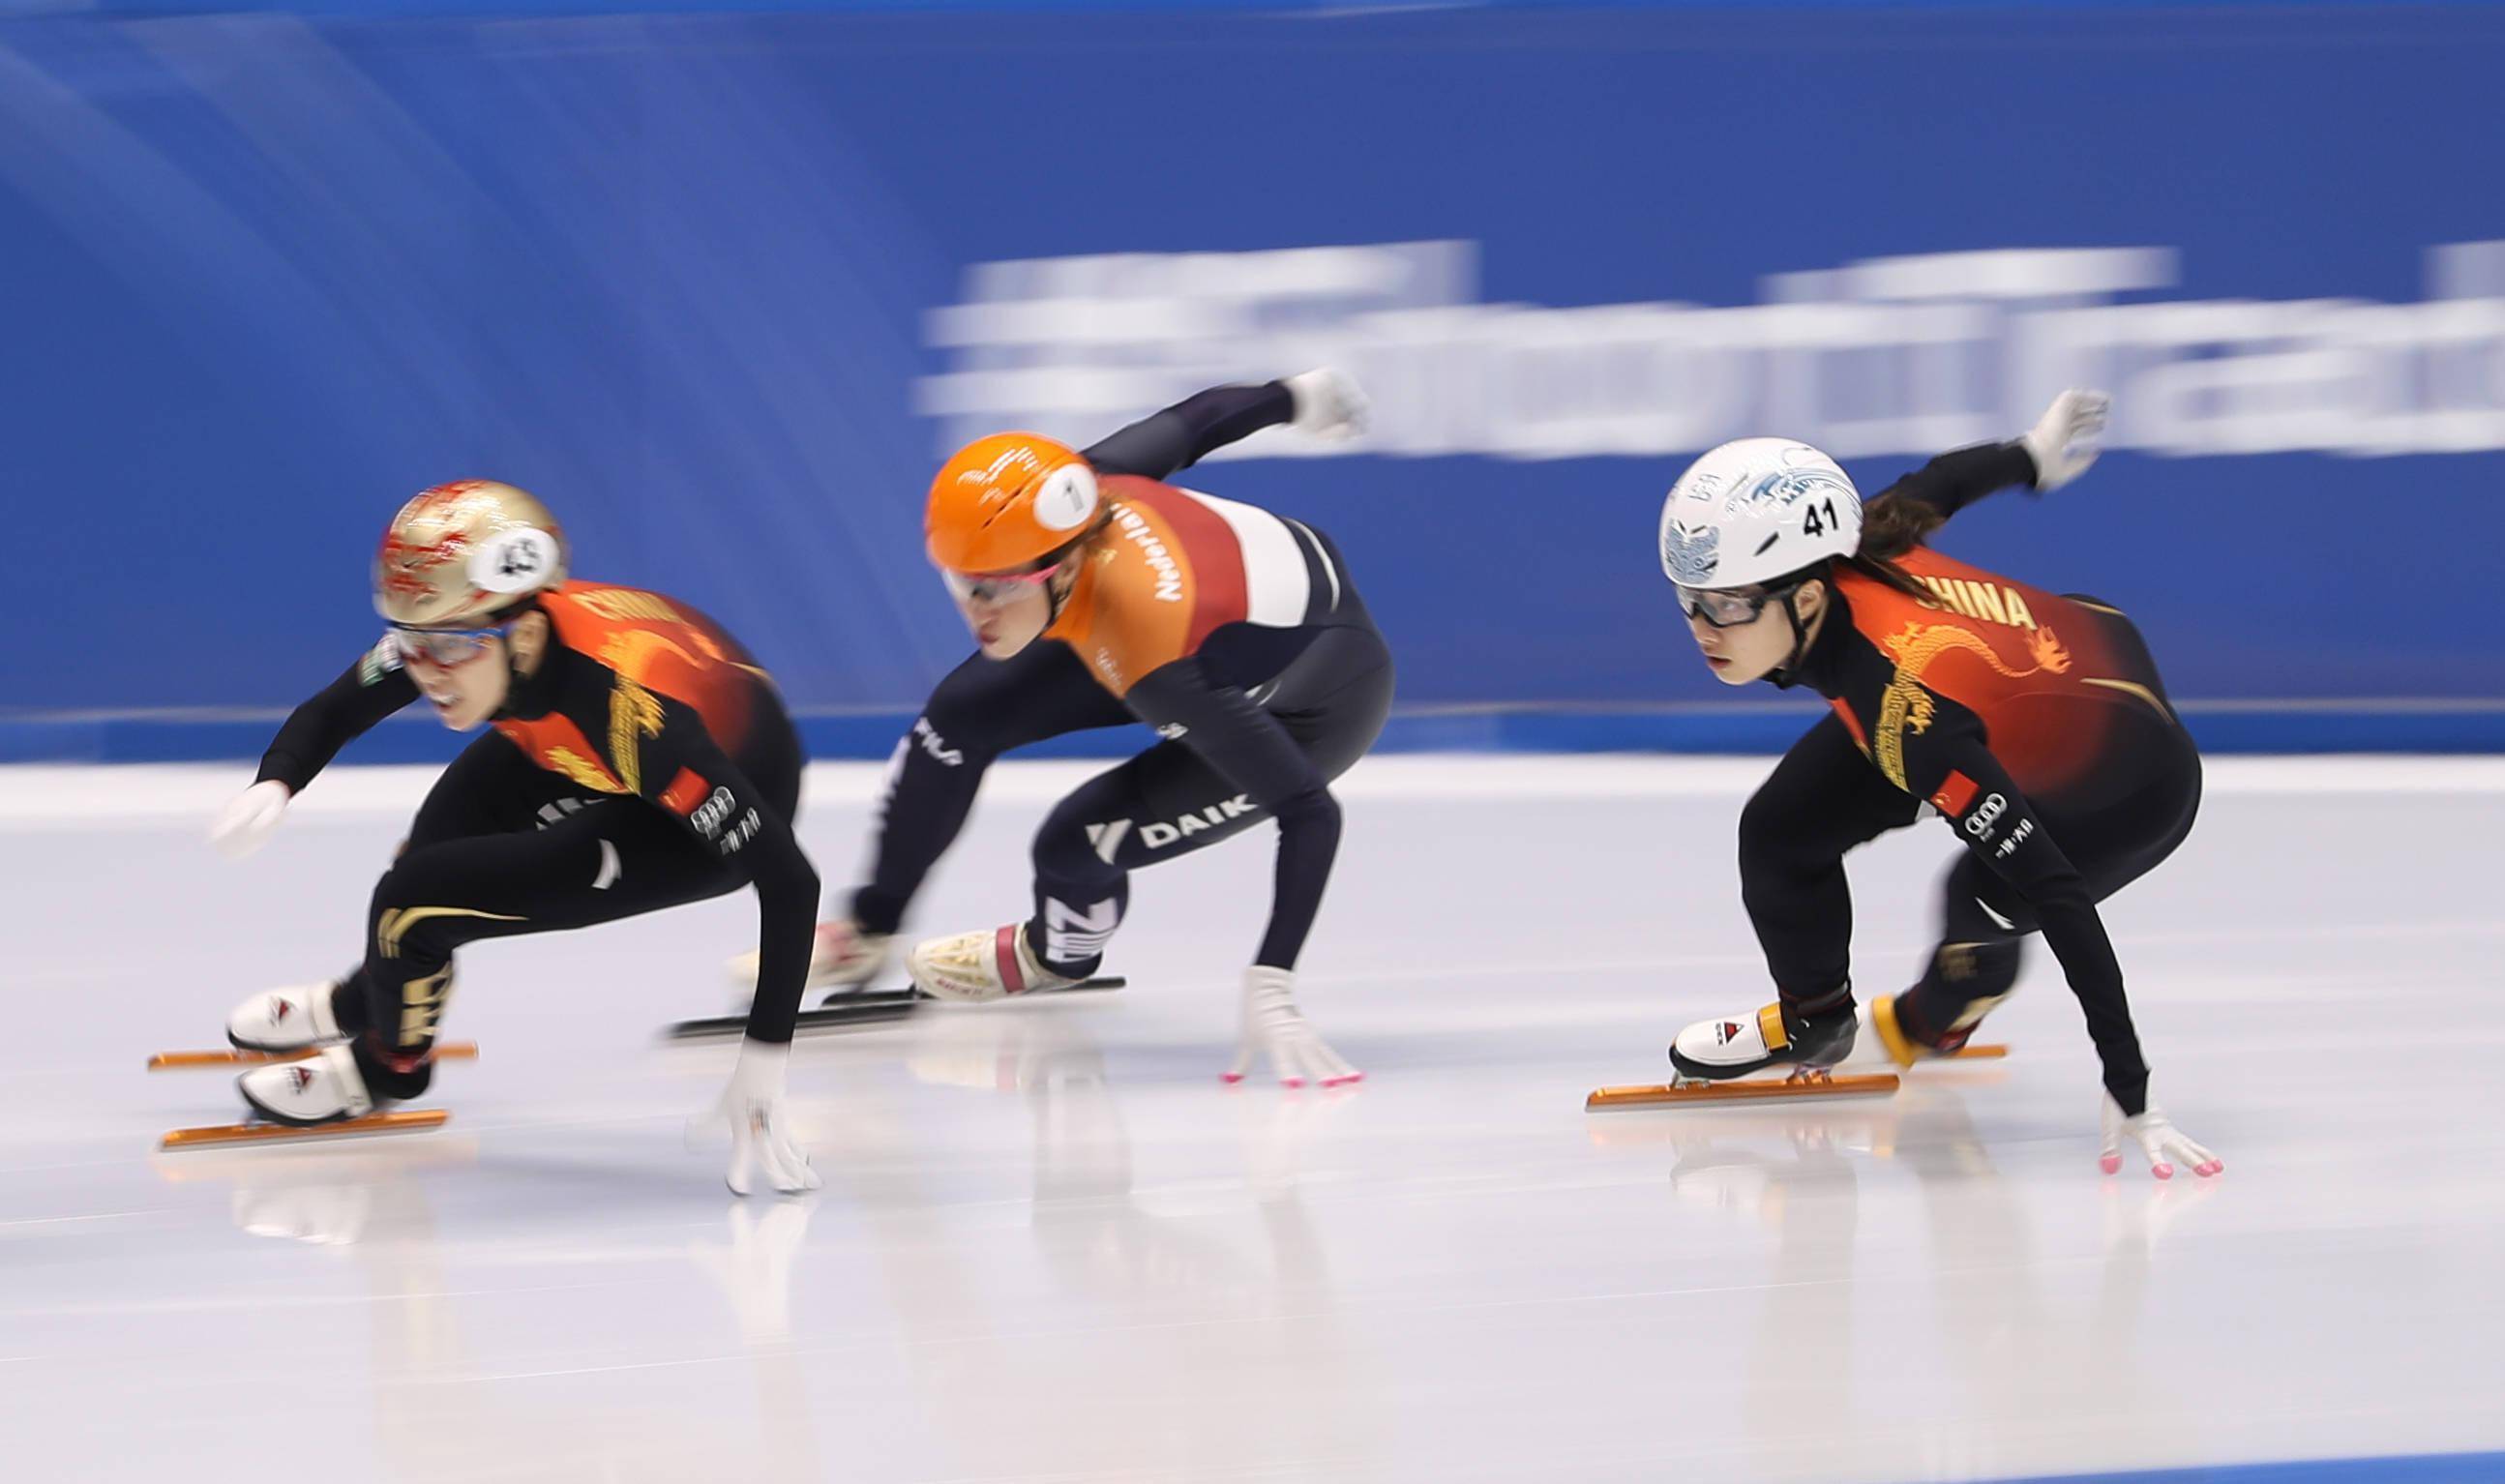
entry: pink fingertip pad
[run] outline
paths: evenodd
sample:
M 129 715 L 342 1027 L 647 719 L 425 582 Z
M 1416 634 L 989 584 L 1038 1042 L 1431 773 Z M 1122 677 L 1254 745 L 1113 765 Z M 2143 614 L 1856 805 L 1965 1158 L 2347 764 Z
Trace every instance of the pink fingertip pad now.
M 2121 1160 L 2119 1154 L 2104 1154 L 2099 1157 L 2099 1165 L 2103 1174 L 2112 1175 L 2118 1173 L 2121 1166 Z
M 1243 1074 L 1231 1071 L 1221 1074 L 1221 1081 L 1228 1085 L 1235 1085 L 1241 1083 L 1243 1079 Z
M 1325 1087 L 1335 1087 L 1355 1084 L 1363 1080 L 1363 1073 L 1353 1073 L 1348 1076 L 1326 1079 L 1322 1083 Z
M 1304 1079 L 1300 1078 L 1282 1078 L 1282 1085 L 1290 1088 L 1301 1088 L 1304 1084 Z
M 2164 1181 L 2172 1179 L 2174 1168 L 2170 1163 L 2160 1163 L 2152 1166 L 2152 1174 L 2157 1180 Z
M 2218 1160 L 2212 1160 L 2205 1164 L 2195 1167 L 2195 1174 L 2204 1177 L 2211 1177 L 2223 1172 L 2223 1162 Z

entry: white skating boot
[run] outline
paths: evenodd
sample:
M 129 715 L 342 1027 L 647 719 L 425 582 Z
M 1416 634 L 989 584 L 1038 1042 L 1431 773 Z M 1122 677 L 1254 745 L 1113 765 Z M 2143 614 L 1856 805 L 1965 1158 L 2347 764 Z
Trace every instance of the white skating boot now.
M 1940 1056 L 1941 1051 L 1912 1040 L 1898 1025 L 1894 1012 L 1895 996 L 1878 998 L 1859 1007 L 1856 1013 L 1857 1033 L 1850 1053 L 1839 1063 L 1839 1067 L 1855 1070 L 1909 1069 L 1919 1061 Z
M 1780 1002 L 1741 1015 L 1714 1018 L 1691 1024 L 1679 1033 L 1668 1053 L 1679 1078 L 1685 1081 L 1709 1081 L 1744 1078 L 1772 1067 L 1790 1065 L 1823 1070 L 1845 1060 L 1854 1047 L 1857 1028 L 1853 1012 L 1844 1005 L 1813 1017 L 1788 1016 Z
M 229 1016 L 227 1029 L 228 1041 L 237 1048 L 266 1052 L 290 1052 L 348 1040 L 333 1016 L 332 1002 L 338 986 L 333 982 L 265 991 L 246 999 Z
M 1024 993 L 1067 988 L 1081 981 L 1056 973 L 1041 964 L 1027 944 L 1022 923 L 989 930 L 926 939 L 916 945 L 907 958 L 907 971 L 916 987 L 936 999 L 964 1002 L 987 1002 Z
M 238 1079 L 238 1091 L 256 1113 L 269 1121 L 294 1126 L 312 1126 L 364 1116 L 376 1107 L 348 1046 L 333 1045 L 306 1060 L 253 1069 Z
M 891 956 L 894 939 L 890 934 L 863 934 L 849 919 L 841 919 L 818 924 L 804 988 L 853 990 L 864 986 L 883 971 Z M 743 1007 L 753 1002 L 759 966 L 759 954 L 753 950 L 728 960 L 727 973 L 736 1002 Z

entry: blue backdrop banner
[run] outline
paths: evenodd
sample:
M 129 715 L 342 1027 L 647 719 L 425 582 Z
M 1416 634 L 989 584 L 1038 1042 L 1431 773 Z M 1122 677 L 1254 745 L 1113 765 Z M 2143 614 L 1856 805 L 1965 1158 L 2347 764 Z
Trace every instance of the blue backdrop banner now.
M 2083 483 L 2041 502 L 2015 495 L 1963 516 L 1942 542 L 1956 555 L 2131 610 L 2206 739 L 2219 746 L 2481 747 L 2505 743 L 2505 566 L 2494 554 L 2505 462 L 2505 197 L 2491 188 L 2505 14 L 2486 7 L 1475 9 L 1363 14 L 1152 10 L 465 16 L 385 4 L 327 15 L 37 16 L 0 21 L 0 261 L 10 286 L 0 451 L 21 570 L 0 592 L 15 647 L 0 756 L 236 756 L 373 641 L 367 570 L 384 517 L 421 485 L 480 475 L 533 488 L 566 519 L 583 575 L 663 588 L 716 614 L 769 662 L 825 751 L 876 753 L 968 643 L 920 554 L 920 494 L 953 441 L 1012 425 L 1086 440 L 1205 384 L 1339 364 L 1372 390 L 1378 429 L 1354 448 L 1265 432 L 1186 481 L 1292 513 L 1333 533 L 1400 656 L 1406 745 L 1772 747 L 1799 727 L 1798 708 L 1726 693 L 1698 666 L 1653 550 L 1658 498 L 1688 457 L 1724 438 L 1779 432 L 1826 445 L 1871 489 L 1938 448 L 2018 432 L 2064 384 L 2114 392 L 2112 451 Z M 366 756 L 439 754 L 446 741 L 407 727 Z

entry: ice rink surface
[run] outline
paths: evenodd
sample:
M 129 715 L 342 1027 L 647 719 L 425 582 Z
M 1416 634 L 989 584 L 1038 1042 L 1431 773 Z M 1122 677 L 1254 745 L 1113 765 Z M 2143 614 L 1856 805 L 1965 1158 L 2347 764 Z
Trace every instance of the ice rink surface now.
M 147 1051 L 214 1044 L 232 1000 L 352 963 L 366 896 L 427 775 L 343 768 L 317 784 L 262 857 L 229 866 L 199 843 L 200 824 L 246 769 L 0 770 L 10 1049 L 0 1060 L 0 1466 L 11 1480 L 1948 1480 L 2505 1448 L 2499 876 L 2505 771 L 2495 760 L 2220 761 L 2191 843 L 2108 909 L 2164 1107 L 2229 1163 L 2216 1183 L 2097 1172 L 2098 1080 L 2077 1009 L 2043 952 L 1987 1035 L 2015 1044 L 2006 1063 L 1918 1071 L 1894 1101 L 1585 1114 L 1593 1085 L 1661 1079 L 1676 1027 L 1769 997 L 1731 867 L 1738 804 L 1769 761 L 1391 759 L 1353 775 L 1343 863 L 1301 980 L 1307 1013 L 1370 1078 L 1350 1092 L 1224 1087 L 1236 989 L 1268 898 L 1268 832 L 1143 874 L 1109 968 L 1133 980 L 1120 994 L 924 1013 L 900 1027 L 802 1042 L 792 1079 L 827 1188 L 808 1201 L 734 1200 L 683 1128 L 729 1068 L 731 1048 L 659 1046 L 662 1022 L 722 1007 L 721 960 L 753 942 L 749 899 L 469 952 L 445 1030 L 484 1054 L 438 1075 L 442 1133 L 292 1149 L 156 1154 L 160 1131 L 236 1114 L 224 1073 L 144 1074 Z M 1081 764 L 1006 767 L 912 923 L 950 932 L 1023 916 L 1025 835 Z M 1927 946 L 1932 884 L 1955 847 L 1934 823 L 1856 856 L 1859 982 L 1897 988 Z M 874 769 L 817 769 L 802 835 L 830 883 L 848 879 L 865 834 Z

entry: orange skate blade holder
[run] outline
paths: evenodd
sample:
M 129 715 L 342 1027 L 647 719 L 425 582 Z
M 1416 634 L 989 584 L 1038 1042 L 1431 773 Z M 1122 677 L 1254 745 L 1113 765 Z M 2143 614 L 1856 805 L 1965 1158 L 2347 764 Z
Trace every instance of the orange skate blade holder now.
M 146 1065 L 149 1071 L 259 1066 L 310 1059 L 320 1048 L 309 1048 L 289 1052 L 264 1052 L 229 1048 L 221 1050 L 172 1051 L 153 1054 Z M 442 1042 L 432 1050 L 433 1059 L 441 1061 L 476 1060 L 479 1049 L 475 1042 Z
M 1823 1072 L 1774 1078 L 1748 1078 L 1717 1081 L 1612 1086 L 1596 1089 L 1587 1096 L 1586 1112 L 1641 1107 L 1732 1102 L 1889 1096 L 1899 1090 L 1900 1078 L 1892 1074 L 1836 1078 Z
M 229 1145 L 328 1140 L 350 1137 L 416 1132 L 440 1128 L 448 1121 L 449 1113 L 442 1110 L 403 1110 L 318 1125 L 302 1126 L 259 1122 L 176 1129 L 164 1135 L 158 1148 L 167 1150 Z
M 1948 1060 L 1996 1060 L 2006 1058 L 2010 1053 L 2010 1047 L 2004 1043 L 1970 1043 L 1939 1059 Z

